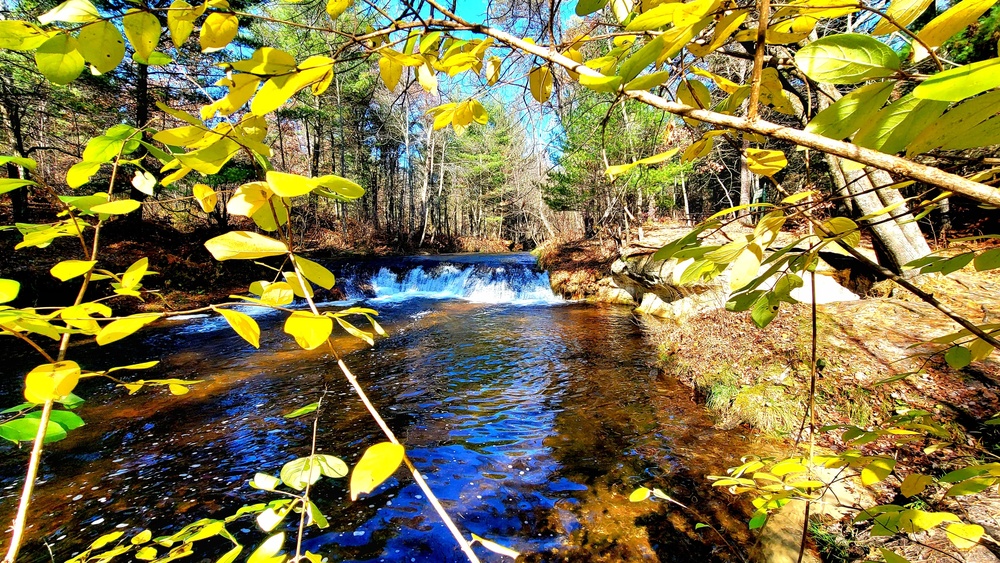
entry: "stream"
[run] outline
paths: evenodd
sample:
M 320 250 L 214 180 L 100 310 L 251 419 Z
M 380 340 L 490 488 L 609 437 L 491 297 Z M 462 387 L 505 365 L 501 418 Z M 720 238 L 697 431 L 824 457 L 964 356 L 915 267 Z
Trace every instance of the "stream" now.
M 322 304 L 329 309 L 355 303 L 376 309 L 388 335 L 371 348 L 345 334 L 334 339 L 339 351 L 460 528 L 522 552 L 529 561 L 738 561 L 704 522 L 716 527 L 737 545 L 747 541 L 744 509 L 725 493 L 712 491 L 703 476 L 723 471 L 751 447 L 738 432 L 717 430 L 685 386 L 656 368 L 656 349 L 643 337 L 643 322 L 626 308 L 567 302 L 552 295 L 547 277 L 527 254 L 395 258 L 331 265 L 348 300 Z M 108 346 L 76 345 L 68 355 L 89 370 L 158 359 L 159 366 L 143 372 L 121 372 L 134 379 L 164 377 L 203 380 L 182 397 L 157 388 L 130 395 L 104 381 L 85 380 L 75 392 L 87 400 L 76 412 L 88 423 L 46 449 L 22 562 L 64 561 L 101 535 L 117 529 L 133 534 L 147 527 L 159 536 L 203 517 L 224 517 L 245 504 L 272 501 L 276 495 L 250 488 L 246 482 L 258 471 L 276 475 L 285 462 L 309 454 L 312 416 L 289 420 L 282 416 L 325 395 L 317 439 L 318 452 L 338 456 L 353 467 L 367 446 L 385 440 L 324 347 L 304 352 L 281 330 L 282 314 L 253 312 L 262 329 L 261 348 L 255 351 L 216 315 L 169 322 Z M 327 529 L 308 528 L 304 547 L 333 561 L 464 561 L 464 556 L 409 474 L 402 469 L 371 494 L 350 502 L 347 479 L 322 479 L 311 496 L 330 521 Z M 0 451 L 0 522 L 10 523 L 20 492 L 27 452 L 6 443 Z M 692 514 L 660 501 L 628 502 L 629 492 L 642 485 L 660 488 L 697 512 Z M 18 404 L 25 366 L 7 372 L 0 385 L 1 409 Z M 249 548 L 265 538 L 248 516 L 228 527 Z M 477 546 L 482 561 L 511 561 Z M 229 547 L 220 542 L 218 552 L 198 553 L 191 561 L 220 555 Z

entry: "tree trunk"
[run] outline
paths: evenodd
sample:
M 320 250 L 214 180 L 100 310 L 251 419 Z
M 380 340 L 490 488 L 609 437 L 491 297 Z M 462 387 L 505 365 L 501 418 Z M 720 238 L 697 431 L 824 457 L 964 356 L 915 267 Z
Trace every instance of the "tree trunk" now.
M 842 159 L 828 153 L 825 157 L 831 170 L 836 193 L 845 192 L 849 194 L 857 213 L 863 215 L 872 214 L 894 203 L 901 203 L 891 214 L 892 221 L 882 217 L 874 221 L 871 227 L 875 247 L 883 266 L 898 274 L 903 274 L 902 265 L 927 255 L 931 250 L 898 191 L 884 188 L 876 189 L 893 183 L 891 176 L 885 171 L 844 170 Z M 821 85 L 822 92 L 817 97 L 819 111 L 823 110 L 842 96 L 834 86 Z

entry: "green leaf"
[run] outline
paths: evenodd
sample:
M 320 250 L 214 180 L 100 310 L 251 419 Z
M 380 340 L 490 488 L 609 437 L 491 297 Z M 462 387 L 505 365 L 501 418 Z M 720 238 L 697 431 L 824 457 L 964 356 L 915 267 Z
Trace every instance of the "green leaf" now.
M 337 457 L 327 455 L 317 454 L 307 457 L 298 458 L 285 464 L 280 471 L 280 478 L 284 484 L 295 490 L 304 490 L 307 485 L 315 483 L 322 476 L 339 478 L 344 476 L 349 472 L 345 463 Z
M 289 251 L 283 242 L 250 231 L 233 231 L 213 238 L 205 242 L 206 247 L 216 260 L 222 261 L 230 259 L 254 259 L 285 254 Z
M 6 439 L 16 443 L 23 442 L 29 442 L 34 440 L 40 425 L 40 420 L 36 418 L 20 418 L 0 424 L 0 438 Z M 67 436 L 66 430 L 61 426 L 57 424 L 49 424 L 46 428 L 44 443 L 54 442 L 63 439 Z
M 670 71 L 660 71 L 644 75 L 639 76 L 628 82 L 625 86 L 625 90 L 649 90 L 662 84 L 670 78 Z
M 124 40 L 121 33 L 115 25 L 108 21 L 98 21 L 83 27 L 78 34 L 79 50 L 84 57 L 99 73 L 104 74 L 116 68 L 124 58 L 125 50 Z
M 641 48 L 622 63 L 617 72 L 624 82 L 630 82 L 635 78 L 646 68 L 653 64 L 663 52 L 666 47 L 666 40 L 663 35 L 659 35 L 647 43 Z
M 806 127 L 805 131 L 840 140 L 848 137 L 869 122 L 887 100 L 893 89 L 895 82 L 887 81 L 867 85 L 857 89 L 844 96 L 815 116 Z
M 900 69 L 900 59 L 890 47 L 867 35 L 859 34 L 835 34 L 814 41 L 799 50 L 795 56 L 795 63 L 807 76 L 819 82 L 834 84 L 851 84 L 876 78 L 892 76 Z
M 753 530 L 763 527 L 767 520 L 768 515 L 766 511 L 756 511 L 748 523 L 749 529 Z
M 314 314 L 310 312 L 296 311 L 289 316 L 284 325 L 284 332 L 293 336 L 298 344 L 306 350 L 312 350 L 323 344 L 331 336 L 333 325 L 333 320 L 327 316 Z
M 314 402 L 299 408 L 291 412 L 284 415 L 283 416 L 288 419 L 297 418 L 316 411 L 319 406 L 319 402 Z
M 778 314 L 780 307 L 780 300 L 770 294 L 765 294 L 758 299 L 751 310 L 751 317 L 754 323 L 760 328 L 766 327 Z
M 908 157 L 940 148 L 958 150 L 1000 143 L 1000 140 L 996 140 L 998 127 L 992 119 L 997 113 L 997 108 L 1000 103 L 1000 90 L 990 92 L 965 101 L 955 106 L 924 128 L 906 147 Z M 978 129 L 982 125 L 986 129 Z
M 223 308 L 217 310 L 226 320 L 236 333 L 257 349 L 260 347 L 260 330 L 259 326 L 255 320 L 247 314 L 234 310 Z
M 586 16 L 603 8 L 607 5 L 609 0 L 578 0 L 575 10 L 576 15 L 583 17 Z
M 50 423 L 55 423 L 61 426 L 67 431 L 73 430 L 86 424 L 81 417 L 69 411 L 57 410 L 52 410 L 50 413 Z M 40 419 L 41 415 L 41 411 L 35 411 L 25 415 L 25 418 L 29 418 Z
M 6 193 L 20 188 L 26 186 L 37 185 L 36 182 L 30 180 L 15 178 L 0 178 L 0 194 Z
M 10 279 L 0 278 L 0 303 L 6 303 L 14 300 L 18 295 L 20 287 L 20 282 Z
M 33 171 L 33 170 L 37 169 L 37 162 L 33 159 L 25 157 L 9 156 L 0 156 L 0 165 L 4 165 L 11 163 Z M 4 21 L 0 21 L 0 24 L 5 23 L 15 23 L 17 22 Z M 0 28 L 0 35 L 2 35 L 2 28 Z
M 952 346 L 945 354 L 945 360 L 949 366 L 956 370 L 965 368 L 972 363 L 972 355 L 970 350 L 963 346 Z
M 1000 268 L 1000 248 L 995 248 L 984 251 L 976 256 L 973 262 L 974 266 L 977 271 L 983 271 Z
M 949 497 L 962 496 L 976 494 L 992 487 L 998 480 L 992 477 L 974 477 L 958 483 L 949 488 L 944 495 Z
M 913 92 L 914 97 L 924 99 L 955 102 L 966 99 L 996 87 L 1000 85 L 1000 58 L 995 58 L 976 62 L 941 72 L 927 79 L 916 87 Z
M 404 449 L 401 445 L 388 442 L 382 442 L 369 447 L 365 452 L 355 467 L 351 476 L 350 485 L 351 501 L 356 500 L 359 494 L 369 494 L 394 473 L 402 462 L 404 455 Z
M 35 53 L 35 60 L 39 70 L 49 81 L 59 85 L 65 85 L 76 79 L 82 72 L 85 67 L 85 61 L 83 56 L 79 51 L 79 44 L 77 39 L 65 33 L 58 33 L 39 46 Z
M 909 560 L 887 549 L 883 548 L 879 548 L 880 553 L 885 561 L 887 563 L 910 563 Z
M 278 511 L 272 508 L 268 508 L 257 515 L 256 522 L 259 528 L 266 533 L 273 531 L 285 518 L 289 512 L 289 510 L 285 509 Z
M 593 76 L 585 74 L 580 76 L 578 80 L 580 84 L 588 88 L 597 92 L 610 93 L 616 92 L 622 83 L 622 78 L 618 76 Z

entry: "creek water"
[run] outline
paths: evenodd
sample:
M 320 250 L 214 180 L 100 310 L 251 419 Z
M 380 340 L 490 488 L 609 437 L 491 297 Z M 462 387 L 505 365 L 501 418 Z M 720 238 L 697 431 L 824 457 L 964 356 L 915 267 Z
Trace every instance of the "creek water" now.
M 371 348 L 348 336 L 336 338 L 338 349 L 460 528 L 522 552 L 527 560 L 610 561 L 737 560 L 713 531 L 695 524 L 711 523 L 737 545 L 747 539 L 743 508 L 709 486 L 703 476 L 722 471 L 749 448 L 739 434 L 715 429 L 687 388 L 656 368 L 656 350 L 644 337 L 644 324 L 627 309 L 566 302 L 551 295 L 546 274 L 536 270 L 532 256 L 516 255 L 423 257 L 333 265 L 348 301 L 377 309 L 388 335 Z M 202 517 L 225 517 L 242 505 L 273 500 L 276 495 L 252 489 L 246 483 L 257 471 L 276 474 L 285 462 L 310 452 L 311 417 L 289 420 L 282 415 L 324 396 L 317 440 L 318 451 L 356 463 L 365 448 L 384 439 L 340 373 L 333 357 L 322 349 L 302 352 L 281 329 L 282 315 L 256 314 L 263 331 L 260 350 L 251 348 L 218 317 L 200 317 L 164 324 L 107 347 L 77 346 L 69 354 L 88 370 L 156 359 L 161 364 L 132 378 L 172 377 L 204 381 L 180 397 L 157 389 L 130 396 L 104 382 L 86 380 L 76 392 L 87 400 L 77 411 L 88 423 L 46 450 L 23 561 L 65 560 L 108 531 L 168 533 Z M 463 561 L 463 556 L 409 474 L 402 470 L 371 494 L 351 503 L 346 479 L 323 479 L 312 495 L 329 520 L 329 529 L 308 529 L 305 547 L 334 561 Z M 27 452 L 0 445 L 0 519 L 9 523 L 20 491 Z M 629 492 L 641 485 L 660 488 L 695 510 L 688 512 L 663 502 L 629 503 Z M 264 538 L 249 517 L 228 526 L 245 544 L 257 544 Z M 19 403 L 20 374 L 0 383 L 4 407 Z M 502 561 L 501 556 L 476 548 L 484 561 Z

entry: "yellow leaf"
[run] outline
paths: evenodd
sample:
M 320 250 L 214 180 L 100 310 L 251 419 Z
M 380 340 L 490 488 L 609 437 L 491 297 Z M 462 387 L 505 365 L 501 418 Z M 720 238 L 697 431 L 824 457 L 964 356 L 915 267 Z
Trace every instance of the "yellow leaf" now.
M 764 176 L 771 177 L 782 169 L 788 164 L 783 151 L 747 148 L 746 153 L 747 165 L 751 172 Z
M 20 282 L 10 279 L 0 278 L 0 303 L 6 303 L 15 299 L 19 292 L 20 286 Z
M 350 492 L 352 501 L 356 500 L 359 494 L 369 494 L 387 479 L 392 476 L 402 462 L 404 454 L 404 449 L 402 445 L 386 442 L 382 442 L 368 448 L 353 470 L 350 481 Z
M 288 73 L 296 70 L 296 65 L 295 58 L 291 55 L 281 50 L 269 47 L 263 47 L 254 51 L 250 59 L 235 62 L 231 65 L 233 69 L 245 73 L 260 75 L 271 75 Z
M 226 320 L 236 333 L 256 348 L 259 348 L 260 330 L 259 326 L 253 318 L 241 312 L 224 308 L 216 309 Z
M 380 77 L 388 90 L 393 91 L 397 86 L 402 74 L 403 66 L 391 58 L 384 55 L 379 60 L 379 65 Z
M 890 458 L 884 458 L 876 457 L 863 468 L 861 473 L 862 483 L 866 486 L 870 486 L 885 479 L 891 474 L 896 462 Z
M 176 395 L 182 395 L 186 394 L 191 390 L 187 386 L 175 384 L 169 384 L 168 388 L 171 394 Z
M 183 165 L 206 175 L 216 174 L 242 147 L 234 140 L 227 138 L 223 138 L 205 147 L 192 152 L 176 155 L 177 160 Z
M 639 502 L 647 499 L 651 493 L 650 489 L 644 487 L 640 487 L 633 491 L 629 496 L 629 502 Z
M 433 69 L 429 63 L 426 63 L 418 67 L 417 72 L 418 81 L 425 91 L 432 94 L 437 94 L 437 84 L 438 82 Z
M 153 139 L 167 145 L 180 146 L 189 146 L 202 140 L 209 132 L 203 125 L 188 125 L 156 132 L 153 136 Z
M 981 15 L 996 4 L 996 0 L 963 0 L 932 20 L 917 33 L 917 37 L 925 44 L 932 49 L 939 46 L 956 34 L 978 20 Z M 913 61 L 918 62 L 928 57 L 929 53 L 919 42 L 912 42 Z
M 160 318 L 162 315 L 155 313 L 141 313 L 115 320 L 104 326 L 101 331 L 96 337 L 96 342 L 102 346 L 126 337 L 136 332 L 146 325 Z
M 299 272 L 308 280 L 325 289 L 329 290 L 335 285 L 335 278 L 333 273 L 323 266 L 315 262 L 294 254 L 292 259 Z
M 311 179 L 297 174 L 293 174 L 274 171 L 268 171 L 266 174 L 266 181 L 271 190 L 280 197 L 294 197 L 304 195 L 310 192 L 317 187 L 316 183 Z
M 921 493 L 933 482 L 933 478 L 929 476 L 915 473 L 911 473 L 905 477 L 900 487 L 900 492 L 906 497 L 912 497 Z
M 529 74 L 529 86 L 531 94 L 536 101 L 543 103 L 548 100 L 551 95 L 553 84 L 553 79 L 551 71 L 548 67 L 535 67 Z
M 30 371 L 26 377 L 24 395 L 27 401 L 40 404 L 50 400 L 58 400 L 69 395 L 77 385 L 81 372 L 79 365 L 72 361 L 64 361 L 55 363 L 39 365 Z
M 291 286 L 286 282 L 278 282 L 267 285 L 260 294 L 261 300 L 264 304 L 275 306 L 282 306 L 290 304 L 294 301 L 294 293 Z
M 90 208 L 91 212 L 110 215 L 127 214 L 137 209 L 141 206 L 140 202 L 129 199 L 117 200 L 106 203 L 95 205 Z
M 91 270 L 97 261 L 68 260 L 64 260 L 53 266 L 50 270 L 51 275 L 52 275 L 61 281 L 65 281 L 85 274 Z
M 32 51 L 36 49 L 49 38 L 49 34 L 33 24 L 25 21 L 15 20 L 2 20 L 0 23 L 0 49 L 7 49 L 21 51 Z
M 488 85 L 492 86 L 499 80 L 501 72 L 501 59 L 497 57 L 492 57 L 487 61 L 486 68 L 486 76 Z
M 285 538 L 285 533 L 281 532 L 268 538 L 247 558 L 247 563 L 280 563 L 285 560 L 285 556 L 278 555 L 282 548 Z
M 949 540 L 959 549 L 970 549 L 978 543 L 985 531 L 983 527 L 975 524 L 954 523 L 946 527 L 946 534 Z
M 906 533 L 916 533 L 933 528 L 945 522 L 958 522 L 959 518 L 955 515 L 949 512 L 931 512 L 915 509 L 908 509 L 900 512 L 899 523 L 899 530 Z
M 311 285 L 306 281 L 302 279 L 294 272 L 282 272 L 282 274 L 292 290 L 295 296 L 302 298 L 312 298 L 314 295 Z
M 452 124 L 457 128 L 462 128 L 466 127 L 472 123 L 473 117 L 471 109 L 468 102 L 462 102 L 456 106 L 452 119 Z
M 481 537 L 475 534 L 471 534 L 472 542 L 478 542 L 485 548 L 493 552 L 516 560 L 520 555 L 520 553 L 516 551 Z
M 100 14 L 94 5 L 88 0 L 68 0 L 37 18 L 44 26 L 54 22 L 62 22 L 81 23 L 94 21 L 100 19 Z
M 714 139 L 711 137 L 703 137 L 688 147 L 684 152 L 682 156 L 682 162 L 689 162 L 707 155 L 710 153 L 714 145 Z
M 757 277 L 761 265 L 762 257 L 762 250 L 758 244 L 754 243 L 747 246 L 737 257 L 733 264 L 730 276 L 730 290 L 735 291 L 745 286 Z
M 352 0 L 328 0 L 326 7 L 326 10 L 331 19 L 335 20 L 349 8 L 352 3 Z
M 473 119 L 476 123 L 483 125 L 487 124 L 489 120 L 489 116 L 482 104 L 477 100 L 473 99 L 469 101 L 469 106 L 472 113 Z
M 192 188 L 194 196 L 205 213 L 209 213 L 213 211 L 218 202 L 218 197 L 215 191 L 210 187 L 205 184 L 197 183 Z
M 207 53 L 217 51 L 226 47 L 236 36 L 238 32 L 239 22 L 237 17 L 233 14 L 218 12 L 214 12 L 208 15 L 202 25 L 199 40 L 203 52 Z
M 621 85 L 622 79 L 620 76 L 606 76 L 602 75 L 598 76 L 584 75 L 580 75 L 578 80 L 580 84 L 590 89 L 598 92 L 611 93 L 616 92 Z M 551 82 L 551 77 L 548 78 Z M 549 89 L 551 90 L 551 83 Z
M 310 312 L 296 311 L 289 316 L 284 325 L 284 332 L 294 337 L 297 343 L 306 350 L 312 350 L 323 344 L 331 335 L 333 327 L 333 320 L 329 317 L 321 315 L 315 315 Z
M 898 26 L 905 28 L 929 7 L 933 0 L 893 0 L 886 11 L 886 14 L 892 18 Z M 871 32 L 871 35 L 886 35 L 898 30 L 897 26 L 890 23 L 885 19 L 881 19 Z
M 184 42 L 188 39 L 194 28 L 194 20 L 204 12 L 203 5 L 199 10 L 193 9 L 191 5 L 184 0 L 173 0 L 167 13 L 167 27 L 171 37 L 174 47 L 179 49 Z
M 308 86 L 321 80 L 327 75 L 330 69 L 328 64 L 327 66 L 318 66 L 302 69 L 298 72 L 270 78 L 264 84 L 254 97 L 251 107 L 251 112 L 257 116 L 262 116 L 274 111 L 284 104 L 289 98 Z
M 712 41 L 704 45 L 699 45 L 695 43 L 688 44 L 688 50 L 695 56 L 703 58 L 723 46 L 736 31 L 746 18 L 748 14 L 748 10 L 736 10 L 727 12 L 716 24 Z
M 242 185 L 234 191 L 226 206 L 229 213 L 233 215 L 251 217 L 268 204 L 269 198 L 273 195 L 268 184 L 264 182 L 251 182 Z
M 254 259 L 284 254 L 288 252 L 287 246 L 281 241 L 255 233 L 247 231 L 233 231 L 213 238 L 205 242 L 205 246 L 216 259 L 221 261 L 231 259 Z
M 57 33 L 36 49 L 34 57 L 39 70 L 50 82 L 61 85 L 68 84 L 77 78 L 85 67 L 85 59 L 79 51 L 79 44 L 77 39 L 65 33 Z
M 125 52 L 124 40 L 115 25 L 107 21 L 99 21 L 83 27 L 78 34 L 79 50 L 85 59 L 92 64 L 99 73 L 104 74 L 116 68 L 123 59 Z
M 361 186 L 345 178 L 335 175 L 325 175 L 313 179 L 318 188 L 314 193 L 326 197 L 330 197 L 344 201 L 356 199 L 364 195 L 365 191 Z
M 146 61 L 158 45 L 162 29 L 158 18 L 149 12 L 139 11 L 131 11 L 122 18 L 122 24 L 127 38 L 138 56 Z

